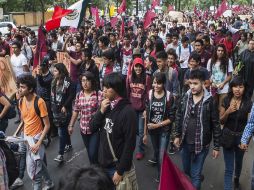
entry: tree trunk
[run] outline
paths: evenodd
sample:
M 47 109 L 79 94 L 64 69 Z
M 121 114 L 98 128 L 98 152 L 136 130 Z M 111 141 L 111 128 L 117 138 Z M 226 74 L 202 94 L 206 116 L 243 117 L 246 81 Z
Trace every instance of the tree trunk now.
M 42 19 L 42 23 L 40 24 L 44 24 L 45 22 L 44 14 L 45 10 L 44 0 L 40 0 L 41 7 Z

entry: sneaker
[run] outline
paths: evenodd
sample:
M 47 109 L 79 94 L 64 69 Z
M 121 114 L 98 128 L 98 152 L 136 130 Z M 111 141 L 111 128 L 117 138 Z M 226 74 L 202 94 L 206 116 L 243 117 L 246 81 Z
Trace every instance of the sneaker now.
M 55 183 L 51 182 L 50 183 L 45 185 L 42 190 L 50 190 L 54 188 L 54 184 Z
M 63 155 L 58 155 L 54 160 L 54 161 L 59 162 L 63 162 L 64 160 Z
M 161 181 L 157 178 L 154 179 L 156 183 L 159 183 Z
M 45 185 L 42 189 L 43 190 L 49 190 L 54 188 L 55 186 L 56 185 L 52 182 L 50 182 L 50 183 Z
M 17 178 L 11 186 L 11 188 L 15 188 L 23 186 L 23 182 L 21 178 Z
M 72 150 L 72 145 L 66 145 L 64 151 L 64 153 L 66 153 Z
M 234 181 L 234 190 L 240 190 L 241 188 L 240 187 L 239 178 L 236 178 L 235 176 Z
M 137 153 L 136 156 L 137 161 L 138 160 L 142 160 L 144 156 L 144 154 L 142 153 Z
M 157 164 L 157 161 L 154 159 L 149 159 L 148 162 L 152 164 Z

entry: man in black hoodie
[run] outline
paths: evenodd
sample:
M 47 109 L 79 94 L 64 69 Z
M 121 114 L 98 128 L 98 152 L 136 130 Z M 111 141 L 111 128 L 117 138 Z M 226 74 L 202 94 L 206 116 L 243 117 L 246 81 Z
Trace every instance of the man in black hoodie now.
M 132 164 L 133 157 L 133 153 L 135 149 L 136 139 L 136 130 L 137 126 L 136 119 L 136 115 L 134 110 L 129 102 L 125 97 L 125 84 L 121 76 L 117 73 L 112 73 L 104 77 L 103 84 L 103 89 L 104 99 L 101 104 L 100 108 L 92 118 L 90 123 L 92 132 L 94 132 L 100 129 L 100 135 L 99 156 L 98 160 L 100 165 L 105 168 L 108 174 L 112 179 L 115 185 L 118 185 L 123 178 L 124 173 L 133 169 Z

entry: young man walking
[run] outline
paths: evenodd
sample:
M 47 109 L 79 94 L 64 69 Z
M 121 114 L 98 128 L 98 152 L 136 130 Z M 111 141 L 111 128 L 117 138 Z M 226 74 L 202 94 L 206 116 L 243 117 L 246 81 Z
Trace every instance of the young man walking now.
M 137 120 L 135 111 L 134 110 L 129 102 L 125 97 L 125 83 L 120 74 L 116 73 L 113 73 L 106 75 L 103 81 L 103 92 L 104 98 L 99 109 L 95 114 L 90 123 L 92 132 L 99 131 L 100 135 L 100 144 L 98 154 L 98 158 L 99 164 L 105 169 L 107 173 L 112 179 L 116 187 L 122 179 L 124 174 L 131 172 L 134 178 L 130 179 L 132 184 L 132 190 L 137 189 L 137 185 L 136 178 L 135 169 L 133 166 L 133 154 L 135 149 L 136 141 Z
M 24 137 L 27 142 L 27 157 L 26 162 L 28 175 L 33 181 L 33 190 L 42 190 L 42 179 L 46 180 L 45 181 L 45 185 L 43 190 L 47 190 L 52 189 L 54 185 L 49 175 L 48 171 L 44 162 L 43 161 L 45 154 L 45 148 L 43 144 L 43 141 L 46 135 L 50 128 L 49 119 L 46 105 L 43 99 L 37 97 L 35 93 L 36 87 L 36 81 L 34 77 L 30 75 L 24 75 L 18 79 L 19 90 L 21 97 L 19 104 L 19 108 L 21 112 L 21 118 L 23 123 L 23 127 Z M 36 100 L 40 114 L 39 115 L 36 113 L 35 102 Z
M 194 70 L 190 73 L 189 82 L 190 90 L 184 95 L 180 105 L 179 106 L 176 117 L 176 137 L 173 143 L 178 147 L 182 146 L 182 157 L 183 167 L 185 174 L 189 175 L 193 184 L 197 190 L 200 190 L 201 186 L 201 174 L 204 162 L 206 158 L 209 151 L 209 146 L 213 137 L 214 143 L 213 154 L 213 158 L 217 158 L 219 155 L 219 139 L 221 130 L 220 129 L 218 109 L 212 97 L 208 91 L 204 87 L 205 77 L 203 72 L 198 69 Z

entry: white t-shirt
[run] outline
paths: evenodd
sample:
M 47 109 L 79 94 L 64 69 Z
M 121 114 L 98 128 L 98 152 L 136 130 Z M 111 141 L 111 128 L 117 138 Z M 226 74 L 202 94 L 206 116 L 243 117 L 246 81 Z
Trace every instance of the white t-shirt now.
M 17 56 L 14 54 L 11 56 L 11 63 L 13 68 L 14 74 L 15 72 L 16 77 L 21 76 L 19 75 L 26 73 L 23 70 L 23 66 L 27 65 L 28 67 L 28 62 L 25 56 L 21 53 Z
M 188 68 L 188 60 L 190 55 L 193 50 L 192 46 L 190 44 L 185 48 L 181 45 L 179 45 L 176 49 L 176 53 L 179 59 L 179 61 L 183 60 L 185 62 L 181 63 L 180 62 L 180 67 L 183 68 Z
M 163 41 L 164 45 L 166 42 L 166 36 L 167 32 L 163 33 L 162 30 L 159 34 L 159 36 Z
M 212 72 L 211 69 L 211 60 L 210 58 L 207 64 L 207 69 L 210 73 L 211 77 L 210 77 L 215 84 L 220 84 L 227 78 L 228 74 L 233 72 L 233 65 L 231 60 L 229 59 L 228 67 L 227 68 L 227 72 L 225 73 L 224 74 L 220 67 L 220 63 L 218 60 L 212 67 Z M 229 87 L 229 82 L 227 82 L 224 86 L 224 88 L 220 90 L 219 88 L 217 92 L 219 94 L 223 94 L 228 93 Z

